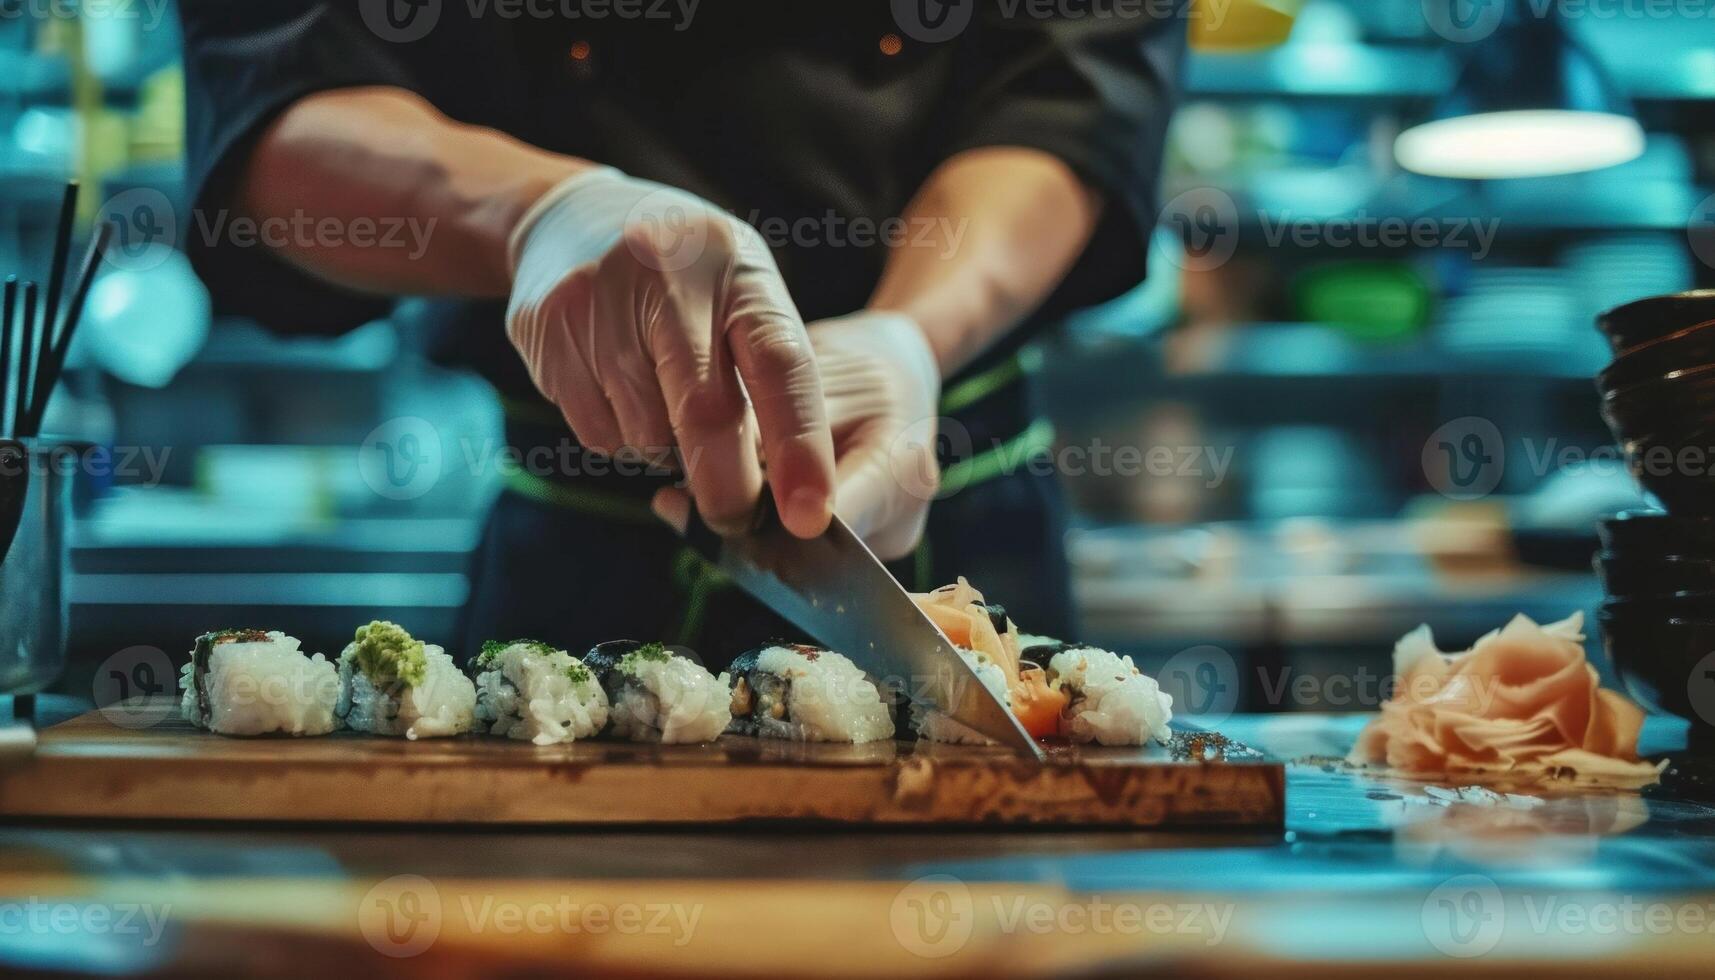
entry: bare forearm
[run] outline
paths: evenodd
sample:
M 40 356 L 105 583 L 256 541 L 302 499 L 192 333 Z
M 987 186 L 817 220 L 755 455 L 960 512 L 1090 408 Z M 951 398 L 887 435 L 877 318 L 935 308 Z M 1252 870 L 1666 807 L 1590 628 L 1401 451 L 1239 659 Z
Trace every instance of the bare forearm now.
M 1094 232 L 1103 205 L 1098 194 L 1087 188 L 1063 162 L 1038 150 L 998 147 L 969 151 L 947 161 L 930 176 L 904 214 L 912 233 L 894 248 L 868 308 L 908 314 L 922 326 L 945 377 L 964 367 L 1043 302 L 1069 271 Z
M 421 233 L 406 247 L 355 233 L 288 235 L 273 243 L 284 259 L 317 276 L 354 289 L 389 294 L 427 294 L 499 297 L 511 286 L 506 254 L 509 234 L 532 203 L 556 183 L 593 164 L 540 150 L 503 134 L 451 121 L 415 94 L 387 87 L 326 92 L 305 98 L 286 111 L 261 138 L 235 191 L 234 207 L 255 221 L 291 221 L 296 227 L 346 229 L 408 221 Z

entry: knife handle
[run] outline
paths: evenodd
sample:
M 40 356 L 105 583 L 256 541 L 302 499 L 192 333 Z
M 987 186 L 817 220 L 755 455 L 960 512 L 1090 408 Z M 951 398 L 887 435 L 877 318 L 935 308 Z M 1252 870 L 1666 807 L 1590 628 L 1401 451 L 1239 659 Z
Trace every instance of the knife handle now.
M 685 537 L 687 544 L 703 558 L 713 563 L 719 562 L 724 541 L 719 535 L 706 525 L 693 505 L 690 510 Z
M 705 523 L 693 504 L 690 510 L 685 537 L 688 544 L 703 557 L 714 563 L 720 560 L 725 539 Z M 765 486 L 747 533 L 754 534 L 779 523 L 776 506 L 771 491 Z

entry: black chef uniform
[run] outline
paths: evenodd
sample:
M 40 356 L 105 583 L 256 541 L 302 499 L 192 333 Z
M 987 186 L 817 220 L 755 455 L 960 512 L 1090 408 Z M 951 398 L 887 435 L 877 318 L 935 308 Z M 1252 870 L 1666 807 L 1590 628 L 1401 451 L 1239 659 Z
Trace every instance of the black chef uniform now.
M 921 589 L 967 574 L 1029 631 L 1064 636 L 1071 628 L 1059 498 L 1053 478 L 1024 463 L 1046 450 L 1052 432 L 1028 411 L 1020 347 L 1039 325 L 1132 288 L 1141 278 L 1161 147 L 1184 46 L 1183 12 L 966 0 L 706 0 L 693 4 L 638 0 L 622 18 L 603 0 L 180 0 L 186 50 L 188 175 L 195 208 L 222 209 L 259 131 L 299 97 L 330 89 L 387 84 L 419 93 L 452 119 L 498 129 L 542 148 L 595 160 L 705 197 L 763 229 L 805 322 L 860 310 L 878 279 L 887 250 L 838 238 L 839 230 L 896 217 L 936 165 L 964 149 L 1001 145 L 1035 147 L 1061 158 L 1109 201 L 1102 224 L 1075 270 L 1030 322 L 946 387 L 943 450 L 951 494 L 934 504 L 925 545 L 895 569 L 906 586 Z M 648 515 L 649 477 L 529 475 L 512 478 L 490 517 L 475 563 L 464 650 L 484 638 L 537 637 L 574 650 L 618 636 L 686 643 L 717 661 L 782 629 Z M 284 331 L 337 333 L 387 313 L 391 304 L 310 278 L 262 249 L 193 240 L 191 256 L 222 312 L 248 315 Z M 506 404 L 509 446 L 558 446 L 570 437 L 556 410 L 538 395 L 506 338 L 499 302 L 433 303 L 435 358 L 479 370 Z M 970 23 L 949 40 L 918 40 L 967 15 Z M 809 231 L 768 236 L 768 225 Z

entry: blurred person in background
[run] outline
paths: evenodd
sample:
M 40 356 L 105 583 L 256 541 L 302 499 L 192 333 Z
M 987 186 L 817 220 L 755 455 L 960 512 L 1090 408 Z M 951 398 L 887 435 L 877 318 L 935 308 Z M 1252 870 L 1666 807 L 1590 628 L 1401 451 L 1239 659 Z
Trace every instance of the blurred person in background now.
M 742 531 L 766 491 L 793 534 L 816 536 L 837 512 L 916 590 L 971 574 L 1031 632 L 1072 633 L 1058 491 L 1052 472 L 1022 462 L 1047 448 L 1027 406 L 1019 349 L 1043 324 L 1132 288 L 1142 278 L 1155 179 L 1185 40 L 1183 11 L 1045 15 L 978 4 L 722 1 L 595 19 L 547 6 L 342 0 L 181 0 L 188 81 L 188 174 L 197 211 L 334 228 L 412 220 L 431 230 L 421 251 L 349 235 L 292 236 L 267 248 L 191 235 L 191 256 L 220 308 L 289 332 L 336 333 L 386 314 L 398 296 L 432 296 L 434 355 L 485 375 L 504 400 L 508 445 L 555 464 L 509 475 L 477 551 L 464 641 L 533 635 L 573 649 L 616 636 L 669 640 L 726 655 L 720 639 L 785 633 L 766 611 L 729 588 L 655 515 L 694 505 L 717 531 Z M 934 506 L 937 447 L 958 478 Z

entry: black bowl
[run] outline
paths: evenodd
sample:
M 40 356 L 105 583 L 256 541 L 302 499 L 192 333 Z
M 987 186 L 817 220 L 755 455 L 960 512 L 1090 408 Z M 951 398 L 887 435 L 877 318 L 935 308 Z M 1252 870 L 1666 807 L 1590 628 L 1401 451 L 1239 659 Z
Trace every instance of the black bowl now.
M 1678 592 L 1664 596 L 1612 597 L 1605 600 L 1599 607 L 1600 614 L 1618 616 L 1629 620 L 1662 621 L 1669 619 L 1707 619 L 1715 623 L 1715 592 Z
M 1648 614 L 1603 612 L 1596 617 L 1606 651 L 1625 685 L 1635 699 L 1652 710 L 1676 715 L 1690 721 L 1694 733 L 1706 737 L 1715 734 L 1715 617 L 1659 617 Z
M 1605 393 L 1623 389 L 1633 385 L 1656 379 L 1677 371 L 1715 365 L 1715 323 L 1711 322 L 1660 337 L 1617 355 L 1611 364 L 1597 375 L 1597 387 Z
M 1634 557 L 1605 552 L 1597 555 L 1594 563 L 1605 593 L 1614 599 L 1665 598 L 1684 593 L 1705 593 L 1715 595 L 1715 560 L 1678 556 L 1664 556 L 1656 558 Z
M 1678 517 L 1715 517 L 1715 430 L 1699 430 L 1686 433 L 1648 436 L 1634 435 L 1621 441 L 1628 470 L 1640 484 L 1660 499 L 1668 511 Z M 1678 552 L 1682 549 L 1668 548 L 1664 553 Z
M 1715 559 L 1715 520 L 1671 515 L 1657 511 L 1625 511 L 1597 523 L 1597 534 L 1603 548 L 1619 557 L 1653 559 L 1669 556 Z
M 1715 320 L 1715 290 L 1699 290 L 1646 298 L 1610 310 L 1598 316 L 1597 327 L 1606 334 L 1615 352 L 1623 352 L 1648 341 L 1702 323 Z
M 1618 437 L 1674 432 L 1715 423 L 1715 363 L 1678 369 L 1664 375 L 1603 392 L 1601 400 L 1602 414 Z

